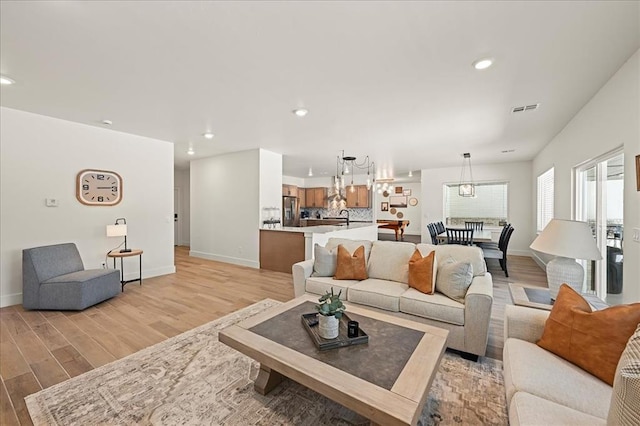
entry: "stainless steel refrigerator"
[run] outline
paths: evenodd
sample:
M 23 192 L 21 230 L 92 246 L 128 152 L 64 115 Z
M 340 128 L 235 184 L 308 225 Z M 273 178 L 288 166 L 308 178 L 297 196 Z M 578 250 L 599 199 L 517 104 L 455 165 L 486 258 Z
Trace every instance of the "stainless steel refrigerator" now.
M 300 226 L 299 215 L 299 210 L 298 197 L 284 196 L 283 199 L 283 206 L 282 210 L 283 214 L 283 226 L 296 227 Z

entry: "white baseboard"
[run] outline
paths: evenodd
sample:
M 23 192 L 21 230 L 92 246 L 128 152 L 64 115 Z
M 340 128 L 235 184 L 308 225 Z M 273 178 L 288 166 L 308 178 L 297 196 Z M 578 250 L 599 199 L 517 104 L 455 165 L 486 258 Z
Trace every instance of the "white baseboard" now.
M 22 293 L 16 293 L 14 294 L 4 295 L 0 296 L 0 307 L 5 307 L 14 305 L 18 305 L 22 304 Z
M 533 253 L 529 250 L 508 250 L 508 255 L 524 256 L 529 257 L 533 257 L 532 254 Z
M 246 259 L 232 257 L 201 252 L 191 250 L 190 253 L 189 251 L 190 256 L 227 263 L 259 269 L 260 267 L 259 262 Z
M 546 271 L 546 264 L 539 256 L 534 253 L 536 252 L 531 252 L 531 256 L 538 266 L 545 271 Z
M 146 269 L 143 264 L 143 269 L 142 274 L 143 280 L 149 278 L 165 275 L 172 274 L 176 272 L 175 265 L 158 268 L 150 269 Z M 124 280 L 130 280 L 137 279 L 139 276 L 139 269 L 135 268 L 127 267 L 125 271 L 125 275 Z

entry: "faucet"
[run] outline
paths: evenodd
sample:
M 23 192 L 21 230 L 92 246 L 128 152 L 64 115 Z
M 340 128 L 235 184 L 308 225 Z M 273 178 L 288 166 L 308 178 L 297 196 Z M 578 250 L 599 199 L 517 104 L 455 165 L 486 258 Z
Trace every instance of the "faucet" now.
M 349 210 L 345 209 L 343 209 L 339 211 L 339 215 L 340 215 L 344 212 L 348 213 L 347 214 L 346 222 L 347 226 L 349 226 L 350 220 L 350 215 Z

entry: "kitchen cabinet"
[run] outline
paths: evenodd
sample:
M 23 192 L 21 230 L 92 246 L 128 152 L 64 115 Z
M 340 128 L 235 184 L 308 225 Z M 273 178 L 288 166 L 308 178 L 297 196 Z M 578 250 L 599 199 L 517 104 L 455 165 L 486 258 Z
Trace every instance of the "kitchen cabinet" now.
M 284 196 L 288 196 L 297 197 L 298 195 L 298 187 L 294 185 L 289 185 L 283 184 L 282 187 L 282 195 Z
M 354 187 L 354 192 L 351 191 L 351 186 L 347 186 L 346 191 L 346 208 L 370 208 L 370 192 L 365 185 L 358 185 Z
M 310 208 L 327 208 L 327 195 L 328 189 L 323 187 L 320 188 L 306 188 L 305 193 L 306 191 L 305 198 L 306 203 L 305 207 Z
M 297 190 L 299 201 L 299 208 L 305 208 L 306 206 L 306 190 L 303 188 L 298 188 L 298 192 Z

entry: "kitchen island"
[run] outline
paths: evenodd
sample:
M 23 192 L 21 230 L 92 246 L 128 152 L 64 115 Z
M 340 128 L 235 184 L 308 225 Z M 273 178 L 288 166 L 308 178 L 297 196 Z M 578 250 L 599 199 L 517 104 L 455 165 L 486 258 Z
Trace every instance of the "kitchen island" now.
M 300 227 L 284 227 L 276 229 L 260 229 L 260 268 L 275 271 L 290 273 L 292 265 L 300 261 L 313 258 L 313 252 L 314 244 L 325 245 L 329 238 L 343 238 L 375 241 L 377 237 L 378 224 L 370 222 L 339 225 L 327 225 Z

